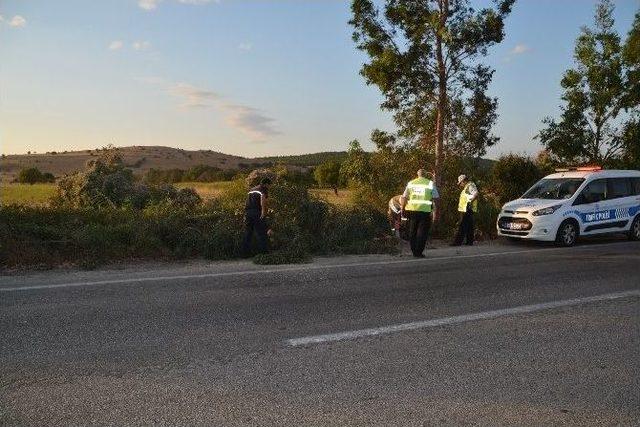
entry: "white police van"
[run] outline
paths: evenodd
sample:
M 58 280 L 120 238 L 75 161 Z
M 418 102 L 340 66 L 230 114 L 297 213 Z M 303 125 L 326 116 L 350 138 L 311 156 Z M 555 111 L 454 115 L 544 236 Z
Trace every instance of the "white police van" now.
M 574 245 L 579 236 L 584 236 L 608 233 L 625 233 L 633 240 L 640 240 L 640 171 L 624 170 L 603 170 L 597 166 L 580 168 L 561 170 L 540 180 L 519 199 L 506 203 L 499 214 L 497 222 L 498 235 L 516 239 L 525 239 L 545 241 L 555 241 L 558 245 L 567 246 Z

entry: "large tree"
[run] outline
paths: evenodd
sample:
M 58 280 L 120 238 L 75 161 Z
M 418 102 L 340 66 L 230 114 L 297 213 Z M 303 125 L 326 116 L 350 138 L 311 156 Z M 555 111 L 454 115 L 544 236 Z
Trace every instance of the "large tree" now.
M 621 42 L 621 38 L 615 30 L 613 17 L 614 5 L 608 0 L 603 0 L 596 7 L 594 28 L 583 27 L 576 41 L 574 53 L 575 66 L 564 73 L 561 83 L 563 90 L 561 112 L 559 120 L 548 117 L 542 121 L 547 126 L 539 133 L 538 137 L 547 150 L 561 161 L 568 163 L 586 162 L 604 164 L 612 163 L 623 154 L 626 146 L 637 132 L 634 125 L 634 116 L 637 116 L 638 97 L 638 60 L 640 56 L 638 46 L 639 14 L 625 46 Z
M 495 7 L 475 10 L 467 0 L 385 0 L 379 10 L 372 0 L 353 0 L 351 24 L 354 28 L 353 38 L 358 48 L 367 53 L 370 61 L 362 66 L 361 72 L 367 83 L 378 86 L 385 98 L 381 108 L 393 111 L 400 135 L 415 142 L 435 154 L 435 173 L 438 182 L 445 149 L 471 156 L 484 154 L 487 147 L 496 143 L 499 139 L 490 133 L 496 118 L 497 99 L 487 96 L 486 92 L 494 70 L 478 62 L 486 54 L 489 47 L 502 41 L 504 34 L 504 20 L 509 13 L 515 0 L 494 0 Z

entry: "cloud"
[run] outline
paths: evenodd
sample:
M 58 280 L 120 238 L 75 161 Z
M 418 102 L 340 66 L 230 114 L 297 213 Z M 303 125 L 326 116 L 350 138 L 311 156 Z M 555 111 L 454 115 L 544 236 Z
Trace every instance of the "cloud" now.
M 120 50 L 123 46 L 123 42 L 120 40 L 113 40 L 108 46 L 108 50 L 114 51 L 116 50 Z
M 137 51 L 141 51 L 149 49 L 151 47 L 151 43 L 147 41 L 136 41 L 132 43 L 132 48 Z
M 250 51 L 253 47 L 252 43 L 246 42 L 242 43 L 240 43 L 237 48 L 243 51 Z
M 524 44 L 517 44 L 509 53 L 512 55 L 519 55 L 531 51 L 530 47 Z
M 179 107 L 185 110 L 193 110 L 212 109 L 223 114 L 225 123 L 232 128 L 237 130 L 250 137 L 253 142 L 259 142 L 282 133 L 274 125 L 277 121 L 257 108 L 232 103 L 227 101 L 219 94 L 211 90 L 200 88 L 185 82 L 171 83 L 160 77 L 153 76 L 135 78 L 138 82 L 161 88 L 172 96 L 180 100 Z
M 220 96 L 214 92 L 199 88 L 184 82 L 180 82 L 171 86 L 167 89 L 168 93 L 174 96 L 182 99 L 181 108 L 189 109 L 210 108 L 215 106 L 214 102 L 220 99 Z
M 250 137 L 255 141 L 260 141 L 282 133 L 273 126 L 276 120 L 265 115 L 262 111 L 255 108 L 241 105 L 236 105 L 226 104 L 221 107 L 227 114 L 225 120 L 228 125 L 244 133 Z
M 143 9 L 146 10 L 153 10 L 157 8 L 158 4 L 161 0 L 139 0 L 138 2 L 138 6 Z
M 26 26 L 27 22 L 27 20 L 23 17 L 19 15 L 15 15 L 9 22 L 9 26 L 16 28 Z
M 149 11 L 157 9 L 158 6 L 162 0 L 138 0 L 138 6 L 143 9 Z M 221 0 L 177 0 L 180 4 L 197 5 L 202 5 L 210 3 L 219 3 Z

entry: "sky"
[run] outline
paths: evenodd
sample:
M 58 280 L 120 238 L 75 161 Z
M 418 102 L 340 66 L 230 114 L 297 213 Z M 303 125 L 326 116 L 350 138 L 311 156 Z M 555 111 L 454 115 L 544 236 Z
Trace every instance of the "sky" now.
M 371 129 L 395 130 L 389 113 L 380 110 L 381 95 L 376 87 L 367 86 L 358 71 L 367 58 L 356 49 L 350 35 L 350 0 L 0 0 L 0 152 L 7 154 L 88 149 L 105 146 L 162 145 L 188 149 L 205 149 L 248 157 L 345 150 L 352 139 L 359 139 L 367 149 Z M 574 42 L 582 25 L 591 25 L 596 0 L 518 0 L 506 23 L 505 41 L 492 48 L 484 61 L 496 69 L 490 93 L 499 99 L 499 118 L 493 132 L 502 139 L 486 156 L 492 159 L 508 152 L 535 154 L 542 147 L 531 139 L 540 131 L 543 117 L 558 115 L 561 90 L 559 82 L 563 72 L 571 66 Z M 621 35 L 627 34 L 640 0 L 616 0 L 616 26 Z M 472 4 L 481 8 L 487 0 L 472 0 Z

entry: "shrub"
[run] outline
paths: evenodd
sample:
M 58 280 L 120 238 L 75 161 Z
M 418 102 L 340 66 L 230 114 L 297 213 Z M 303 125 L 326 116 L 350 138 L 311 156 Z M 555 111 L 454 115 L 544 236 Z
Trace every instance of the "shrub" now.
M 491 185 L 500 205 L 519 197 L 538 180 L 545 174 L 531 158 L 514 154 L 509 154 L 500 158 L 495 164 L 491 173 Z
M 345 186 L 344 177 L 340 174 L 341 164 L 333 159 L 318 166 L 314 171 L 314 177 L 319 186 L 324 187 L 331 187 L 336 193 L 339 186 Z
M 88 160 L 86 170 L 64 177 L 59 181 L 56 194 L 53 200 L 53 205 L 81 208 L 114 208 L 127 207 L 137 209 L 142 209 L 148 205 L 165 203 L 178 208 L 193 208 L 201 203 L 201 197 L 192 189 L 179 189 L 167 184 L 159 186 L 143 182 L 137 182 L 131 170 L 126 168 L 121 158 L 114 149 L 108 149 L 99 158 Z
M 30 168 L 26 168 L 21 170 L 18 175 L 17 182 L 26 184 L 47 183 L 54 182 L 55 178 L 52 174 L 47 172 L 43 174 L 38 168 L 32 167 Z

